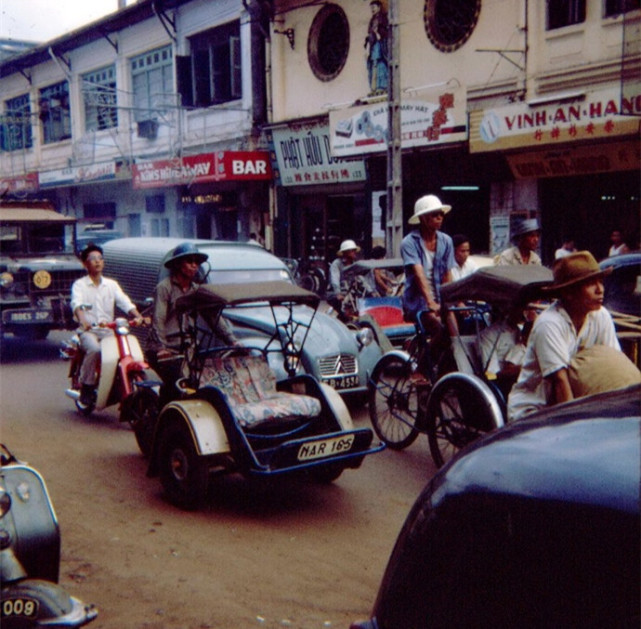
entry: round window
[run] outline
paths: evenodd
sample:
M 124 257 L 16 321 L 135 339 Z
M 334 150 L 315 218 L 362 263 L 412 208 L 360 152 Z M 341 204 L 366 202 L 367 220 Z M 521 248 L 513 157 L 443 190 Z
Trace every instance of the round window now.
M 326 4 L 317 14 L 312 23 L 308 40 L 308 57 L 311 68 L 315 76 L 322 81 L 329 81 L 336 77 L 344 67 L 349 51 L 349 27 L 345 13 L 339 6 L 332 4 Z
M 481 0 L 425 0 L 424 13 L 424 24 L 427 35 L 432 44 L 439 50 L 443 52 L 452 52 L 458 49 L 468 40 L 477 24 L 481 6 Z

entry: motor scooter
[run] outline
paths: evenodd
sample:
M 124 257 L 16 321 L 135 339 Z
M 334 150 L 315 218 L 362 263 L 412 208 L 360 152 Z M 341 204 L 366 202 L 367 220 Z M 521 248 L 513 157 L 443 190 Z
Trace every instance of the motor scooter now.
M 94 620 L 98 614 L 97 609 L 72 596 L 58 584 L 60 563 L 60 532 L 57 519 L 43 478 L 35 469 L 17 460 L 4 445 L 0 445 L 0 571 L 2 587 L 1 592 L 1 625 L 3 629 L 25 629 L 45 627 L 82 627 Z
M 72 387 L 65 391 L 66 395 L 75 401 L 77 409 L 86 417 L 96 410 L 100 410 L 115 404 L 120 403 L 120 421 L 128 421 L 134 429 L 137 440 L 141 437 L 137 428 L 149 414 L 158 412 L 159 388 L 162 383 L 160 378 L 149 366 L 145 360 L 139 341 L 131 332 L 134 323 L 124 318 L 118 318 L 111 322 L 105 323 L 99 326 L 110 330 L 114 333 L 105 337 L 100 342 L 101 356 L 98 377 L 98 383 L 91 405 L 80 404 L 80 370 L 85 353 L 81 348 L 79 335 L 75 334 L 69 341 L 64 341 L 59 355 L 64 359 L 71 360 L 69 372 Z M 144 425 L 149 425 L 145 420 Z

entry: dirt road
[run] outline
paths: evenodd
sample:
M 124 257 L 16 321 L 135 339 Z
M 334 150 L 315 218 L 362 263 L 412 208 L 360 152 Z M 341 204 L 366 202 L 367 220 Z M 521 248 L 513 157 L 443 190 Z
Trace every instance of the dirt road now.
M 28 461 L 44 475 L 60 521 L 62 536 L 61 583 L 82 600 L 97 604 L 101 614 L 91 627 L 109 629 L 302 628 L 348 627 L 351 620 L 368 616 L 395 538 L 413 501 L 434 470 L 424 438 L 402 453 L 387 451 L 367 458 L 359 470 L 347 470 L 333 485 L 321 486 L 298 482 L 258 483 L 235 477 L 225 478 L 214 499 L 201 512 L 182 512 L 165 502 L 158 480 L 145 477 L 146 466 L 129 428 L 118 423 L 115 408 L 85 419 L 76 413 L 72 401 L 65 397 L 67 364 L 57 359 L 57 333 L 48 342 L 28 344 L 11 339 L 3 344 L 0 380 L 2 439 L 18 458 Z M 353 409 L 357 427 L 368 425 L 367 409 Z

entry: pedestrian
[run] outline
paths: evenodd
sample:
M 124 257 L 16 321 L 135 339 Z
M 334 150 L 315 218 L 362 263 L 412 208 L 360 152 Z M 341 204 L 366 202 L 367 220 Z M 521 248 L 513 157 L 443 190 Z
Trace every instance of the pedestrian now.
M 515 223 L 512 235 L 513 246 L 507 249 L 500 254 L 496 263 L 498 266 L 511 265 L 541 265 L 541 259 L 536 252 L 539 244 L 540 236 L 540 226 L 537 219 L 521 219 Z
M 577 251 L 575 245 L 574 239 L 570 236 L 563 236 L 561 247 L 555 251 L 555 260 L 565 257 Z
M 111 330 L 100 325 L 114 320 L 116 306 L 124 312 L 133 317 L 136 324 L 143 324 L 143 318 L 133 303 L 116 281 L 103 276 L 104 264 L 103 251 L 100 246 L 91 243 L 80 253 L 81 260 L 87 272 L 86 276 L 80 278 L 73 283 L 71 291 L 71 309 L 80 326 L 79 332 L 80 346 L 85 354 L 80 370 L 81 391 L 78 403 L 80 407 L 87 408 L 93 404 L 98 377 L 98 369 L 100 361 L 100 343 L 102 339 L 112 334 Z
M 208 255 L 199 251 L 193 243 L 182 243 L 175 247 L 164 264 L 171 273 L 156 286 L 154 296 L 154 310 L 152 320 L 152 328 L 148 339 L 147 354 L 150 363 L 162 379 L 165 386 L 163 398 L 169 397 L 169 392 L 181 374 L 181 330 L 180 321 L 176 311 L 176 301 L 181 297 L 195 292 L 200 285 L 195 281 L 201 265 L 208 259 Z M 216 329 L 216 335 L 223 345 L 235 347 L 238 343 L 228 322 L 221 316 Z
M 426 195 L 417 200 L 414 207 L 414 213 L 409 220 L 409 224 L 419 226 L 404 237 L 401 244 L 401 253 L 405 270 L 406 282 L 403 298 L 403 306 L 404 316 L 407 321 L 415 321 L 421 312 L 421 324 L 432 339 L 432 355 L 435 359 L 445 347 L 447 336 L 441 320 L 440 286 L 453 280 L 451 270 L 454 266 L 454 248 L 452 238 L 441 231 L 445 214 L 451 210 L 451 206 L 442 203 L 436 195 Z
M 508 413 L 511 420 L 520 419 L 538 409 L 574 399 L 568 372 L 573 357 L 582 349 L 597 345 L 603 345 L 620 350 L 611 314 L 603 307 L 604 289 L 602 278 L 613 269 L 602 271 L 591 253 L 587 251 L 579 251 L 556 261 L 553 270 L 553 282 L 544 292 L 558 299 L 535 320 L 528 341 L 522 368 L 517 382 L 510 393 L 508 401 Z
M 342 313 L 342 303 L 349 287 L 345 277 L 345 270 L 355 262 L 357 255 L 361 250 L 354 240 L 346 239 L 341 244 L 337 253 L 337 258 L 331 263 L 329 271 L 330 281 L 330 290 L 327 297 L 328 302 L 338 313 Z
M 622 235 L 622 231 L 616 229 L 611 232 L 610 239 L 611 245 L 609 249 L 608 256 L 609 257 L 620 255 L 624 254 L 629 252 L 629 248 L 625 242 Z
M 452 279 L 457 280 L 468 276 L 478 269 L 477 263 L 470 259 L 471 248 L 469 238 L 463 234 L 457 234 L 452 237 L 454 249 L 454 254 L 455 264 L 452 270 Z

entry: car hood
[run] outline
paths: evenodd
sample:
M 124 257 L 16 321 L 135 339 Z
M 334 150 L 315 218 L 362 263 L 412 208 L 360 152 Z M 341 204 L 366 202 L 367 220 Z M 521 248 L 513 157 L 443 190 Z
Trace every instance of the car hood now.
M 459 458 L 455 459 L 434 481 L 431 487 L 433 505 L 464 493 L 487 493 L 563 501 L 614 509 L 639 514 L 641 454 L 640 386 L 636 385 L 624 390 L 596 396 L 558 407 L 554 416 L 551 409 L 539 418 L 521 420 L 477 442 Z
M 84 269 L 79 260 L 74 255 L 61 255 L 42 255 L 35 257 L 12 257 L 5 260 L 0 266 L 9 272 L 16 273 L 20 271 L 28 271 L 45 269 L 50 270 L 62 271 L 66 270 L 83 271 Z

